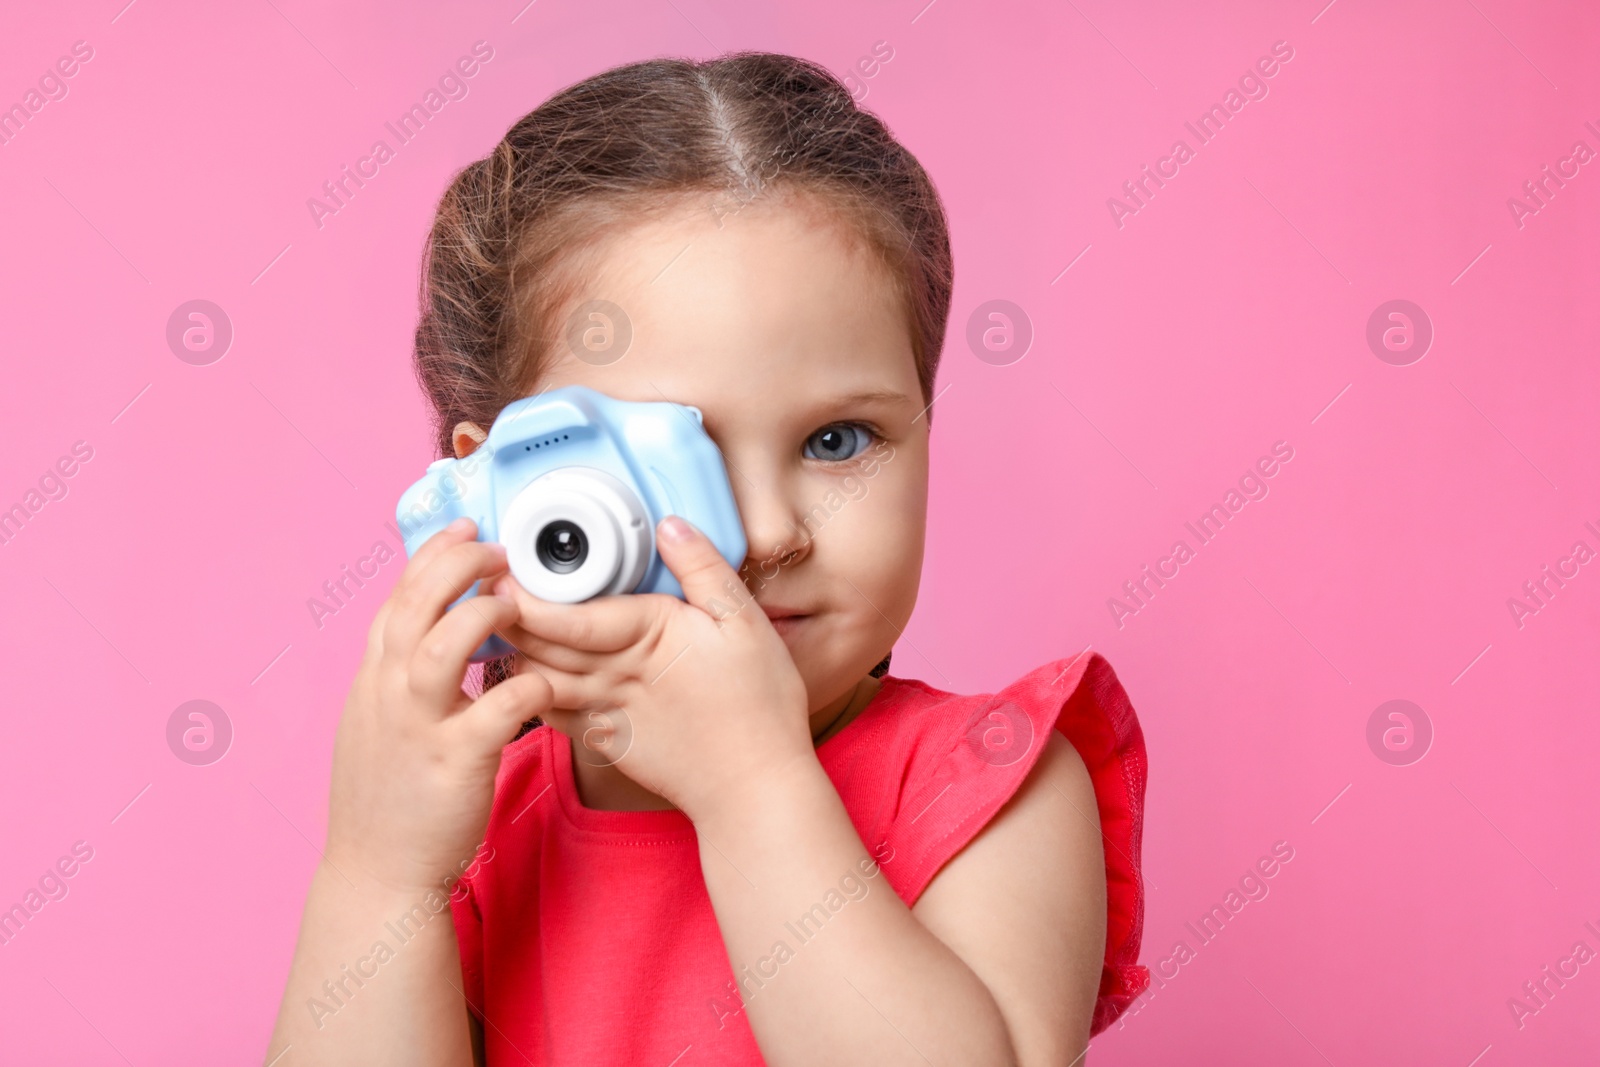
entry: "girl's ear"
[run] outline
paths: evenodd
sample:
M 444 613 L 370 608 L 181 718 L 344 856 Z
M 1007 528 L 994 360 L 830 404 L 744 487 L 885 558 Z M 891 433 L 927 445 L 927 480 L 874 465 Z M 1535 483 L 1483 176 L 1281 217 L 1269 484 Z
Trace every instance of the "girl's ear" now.
M 462 421 L 456 425 L 453 431 L 453 442 L 456 458 L 460 459 L 470 454 L 487 439 L 487 433 L 475 423 L 470 421 Z

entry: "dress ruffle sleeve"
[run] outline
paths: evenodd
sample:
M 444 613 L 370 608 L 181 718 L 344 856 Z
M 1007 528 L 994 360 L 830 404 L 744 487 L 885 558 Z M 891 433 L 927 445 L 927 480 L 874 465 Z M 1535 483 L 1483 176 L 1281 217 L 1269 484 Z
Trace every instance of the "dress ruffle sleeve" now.
M 940 746 L 941 756 L 921 781 L 911 781 L 886 835 L 895 859 L 882 867 L 902 899 L 913 903 L 942 866 L 978 835 L 1019 787 L 1041 755 L 1051 729 L 1059 730 L 1075 747 L 1087 767 L 1095 793 L 1103 839 L 1107 882 L 1107 936 L 1101 980 L 1090 1033 L 1102 1032 L 1149 986 L 1149 971 L 1137 962 L 1142 934 L 1144 899 L 1140 862 L 1147 761 L 1143 735 L 1131 703 L 1106 658 L 1094 652 L 1045 663 L 997 693 L 975 701 Z

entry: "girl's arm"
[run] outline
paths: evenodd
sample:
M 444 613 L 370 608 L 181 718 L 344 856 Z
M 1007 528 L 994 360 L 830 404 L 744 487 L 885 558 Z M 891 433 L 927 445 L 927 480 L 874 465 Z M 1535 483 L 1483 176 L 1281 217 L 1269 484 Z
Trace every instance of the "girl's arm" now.
M 752 1027 L 768 1064 L 891 1064 L 967 1063 L 1027 1067 L 1081 1063 L 1100 977 L 1106 927 L 1104 858 L 1093 788 L 1081 758 L 1065 737 L 1052 730 L 1046 749 L 1018 792 L 981 833 L 944 867 L 909 910 L 873 865 L 821 763 L 797 761 L 792 772 L 721 804 L 697 822 L 705 879 Z
M 377 1063 L 388 1065 L 467 1065 L 475 1062 L 449 896 L 485 835 L 502 750 L 528 718 L 549 711 L 550 687 L 536 671 L 497 684 L 475 702 L 461 690 L 469 658 L 490 633 L 511 623 L 518 609 L 503 597 L 479 596 L 449 607 L 473 582 L 506 571 L 504 547 L 475 541 L 471 520 L 461 520 L 419 547 L 370 627 L 367 648 L 341 718 L 334 748 L 327 845 L 310 887 L 298 943 L 265 1062 L 280 1067 Z
M 276 1067 L 368 1063 L 469 1067 L 474 1063 L 455 932 L 449 907 L 423 921 L 426 893 L 410 893 L 370 884 L 353 887 L 331 863 L 322 862 L 313 877 L 290 974 L 265 1062 Z M 404 944 L 386 926 L 409 914 Z M 374 952 L 381 942 L 389 951 Z
M 1107 890 L 1104 846 L 1094 787 L 1081 755 L 1064 735 L 1052 729 L 1044 752 L 1013 798 L 980 833 L 937 874 L 913 907 L 913 914 L 966 961 L 984 981 L 1004 1013 L 1021 1064 L 1077 1064 L 1086 1050 L 1103 968 L 1107 930 Z

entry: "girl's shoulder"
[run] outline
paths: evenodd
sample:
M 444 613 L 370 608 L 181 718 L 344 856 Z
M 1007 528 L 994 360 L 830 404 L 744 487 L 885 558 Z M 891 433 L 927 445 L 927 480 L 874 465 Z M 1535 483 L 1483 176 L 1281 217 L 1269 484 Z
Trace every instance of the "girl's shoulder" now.
M 1074 744 L 1092 774 L 1114 767 L 1127 782 L 1126 793 L 1141 804 L 1147 765 L 1143 735 L 1131 701 L 1108 661 L 1101 654 L 1089 651 L 1044 663 L 995 692 L 964 694 L 944 690 L 918 679 L 886 676 L 877 696 L 857 718 L 818 751 L 824 763 L 859 776 L 876 770 L 893 775 L 908 787 L 918 779 L 967 778 L 982 773 L 998 788 L 1017 785 L 1041 755 L 1049 730 L 1058 729 Z
M 1090 651 L 1041 664 L 994 693 L 957 694 L 919 680 L 887 677 L 872 705 L 818 752 L 890 883 L 909 907 L 946 862 L 977 836 L 1018 789 L 1043 752 L 1051 730 L 1059 730 L 1078 750 L 1093 783 L 1105 847 L 1108 913 L 1106 957 L 1093 1028 L 1097 1032 L 1114 1020 L 1148 984 L 1148 972 L 1137 964 L 1144 910 L 1141 847 L 1147 764 L 1144 738 L 1131 701 L 1106 658 Z

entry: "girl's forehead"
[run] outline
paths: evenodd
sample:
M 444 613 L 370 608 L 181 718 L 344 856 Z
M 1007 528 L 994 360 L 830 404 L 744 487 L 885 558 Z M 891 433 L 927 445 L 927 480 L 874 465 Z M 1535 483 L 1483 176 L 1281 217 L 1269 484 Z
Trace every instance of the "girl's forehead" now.
M 920 395 L 909 320 L 895 285 L 877 261 L 839 228 L 819 224 L 814 213 L 750 205 L 733 218 L 686 210 L 608 238 L 574 298 L 540 385 L 585 384 L 623 399 L 692 402 L 725 422 L 733 416 L 774 419 L 824 408 L 851 394 L 900 395 L 910 404 Z
M 652 212 L 635 225 L 616 228 L 589 250 L 587 275 L 591 287 L 624 291 L 639 299 L 673 300 L 709 283 L 726 291 L 761 290 L 781 283 L 785 291 L 817 297 L 893 287 L 893 280 L 870 251 L 866 239 L 854 224 L 813 197 L 789 195 L 751 201 L 733 215 L 718 209 L 715 194 L 683 195 L 668 210 Z

